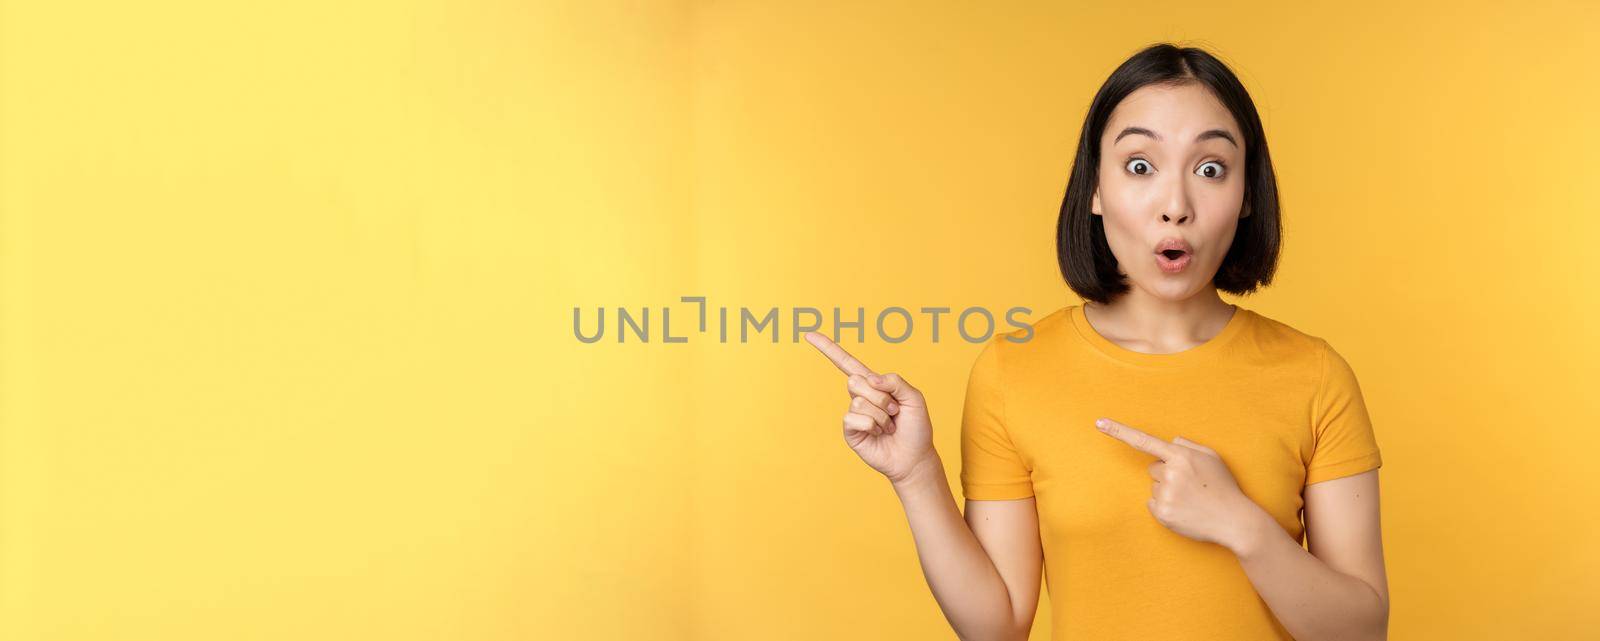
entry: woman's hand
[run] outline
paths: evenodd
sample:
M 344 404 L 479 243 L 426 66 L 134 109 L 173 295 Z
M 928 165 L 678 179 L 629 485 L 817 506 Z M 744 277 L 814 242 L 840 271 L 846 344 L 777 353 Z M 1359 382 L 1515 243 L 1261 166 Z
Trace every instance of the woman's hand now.
M 1141 451 L 1160 458 L 1147 468 L 1153 480 L 1152 498 L 1147 501 L 1147 508 L 1159 522 L 1172 531 L 1194 540 L 1216 543 L 1236 552 L 1248 544 L 1255 525 L 1268 514 L 1243 494 L 1231 472 L 1213 449 L 1178 436 L 1168 443 L 1139 430 L 1103 417 L 1095 425 L 1103 432 Z
M 920 392 L 897 374 L 879 374 L 868 368 L 824 335 L 807 331 L 805 338 L 845 374 L 850 401 L 843 420 L 845 441 L 865 463 L 897 484 L 928 469 L 944 470 L 932 446 L 931 425 L 925 400 Z

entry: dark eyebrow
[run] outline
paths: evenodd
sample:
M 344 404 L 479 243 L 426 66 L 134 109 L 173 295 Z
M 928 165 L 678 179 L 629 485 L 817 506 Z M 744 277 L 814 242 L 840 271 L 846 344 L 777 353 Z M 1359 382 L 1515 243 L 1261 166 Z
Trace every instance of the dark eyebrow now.
M 1142 135 L 1152 138 L 1157 141 L 1161 141 L 1161 136 L 1152 131 L 1142 127 L 1127 127 L 1120 132 L 1113 141 L 1114 144 L 1126 136 L 1135 134 Z
M 1225 130 L 1219 129 L 1211 129 L 1200 134 L 1196 137 L 1195 142 L 1201 142 L 1208 139 L 1215 138 L 1221 138 L 1226 140 L 1238 148 L 1238 143 L 1230 133 Z
M 1212 129 L 1201 133 L 1196 137 L 1195 141 L 1200 142 L 1213 138 L 1225 139 L 1238 148 L 1238 143 L 1230 133 L 1221 129 Z M 1124 137 L 1130 135 L 1144 135 L 1158 141 L 1162 140 L 1160 135 L 1148 129 L 1141 127 L 1127 127 L 1120 132 L 1114 140 L 1113 145 Z

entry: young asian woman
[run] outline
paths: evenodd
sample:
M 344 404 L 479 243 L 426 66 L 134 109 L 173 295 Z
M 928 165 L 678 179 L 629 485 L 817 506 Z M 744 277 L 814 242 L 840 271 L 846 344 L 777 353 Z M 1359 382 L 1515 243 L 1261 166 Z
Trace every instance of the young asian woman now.
M 970 373 L 961 425 L 961 473 L 965 512 L 957 510 L 941 458 L 934 448 L 926 398 L 901 375 L 874 371 L 819 333 L 806 335 L 846 376 L 850 403 L 843 420 L 845 441 L 869 466 L 888 477 L 905 509 L 925 577 L 946 619 L 962 639 L 1027 639 L 1034 618 L 1042 576 L 1049 587 L 1054 639 L 1385 639 L 1389 606 L 1379 521 L 1378 469 L 1383 463 L 1354 371 L 1328 342 L 1221 298 L 1220 292 L 1244 296 L 1271 282 L 1282 243 L 1276 181 L 1260 118 L 1247 91 L 1224 63 L 1203 50 L 1158 43 L 1135 54 L 1115 70 L 1095 95 L 1085 119 L 1057 225 L 1058 264 L 1065 282 L 1085 302 L 1064 307 L 1031 325 L 1029 341 L 1014 340 L 1025 330 L 997 336 L 984 346 Z

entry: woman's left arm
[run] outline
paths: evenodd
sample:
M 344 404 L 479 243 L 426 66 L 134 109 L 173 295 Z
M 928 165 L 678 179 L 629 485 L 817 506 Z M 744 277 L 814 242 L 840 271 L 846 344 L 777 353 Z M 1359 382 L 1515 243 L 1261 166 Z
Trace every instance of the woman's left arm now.
M 1389 600 L 1380 529 L 1378 469 L 1305 486 L 1304 508 L 1309 551 L 1292 538 L 1266 511 L 1258 509 L 1235 544 L 1231 547 L 1256 590 L 1282 625 L 1299 641 L 1343 639 L 1387 639 Z
M 1234 552 L 1256 590 L 1277 619 L 1297 641 L 1386 640 L 1389 607 L 1379 522 L 1378 469 L 1306 485 L 1304 510 L 1310 551 L 1301 547 L 1271 515 L 1242 492 L 1219 454 L 1212 448 L 1179 436 L 1168 443 L 1134 427 L 1103 417 L 1096 424 L 1102 432 L 1158 459 L 1147 468 L 1154 481 L 1147 505 L 1153 517 L 1164 526 L 1188 538 L 1221 545 Z

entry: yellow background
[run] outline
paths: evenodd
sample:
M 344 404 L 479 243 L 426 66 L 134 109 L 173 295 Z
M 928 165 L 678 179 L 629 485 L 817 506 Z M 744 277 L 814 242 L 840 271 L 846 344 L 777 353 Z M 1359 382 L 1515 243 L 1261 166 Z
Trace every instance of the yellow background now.
M 1385 3 L 1306 9 L 1265 2 L 1002 3 L 42 2 L 4 1 L 0 21 L 0 639 L 953 639 L 922 578 L 906 522 L 890 487 L 843 444 L 839 422 L 847 400 L 840 375 L 805 343 L 724 343 L 693 334 L 684 345 L 576 341 L 571 308 L 673 306 L 675 335 L 691 316 L 679 296 L 707 295 L 712 308 L 1030 306 L 1030 321 L 1075 300 L 1055 273 L 1052 233 L 1071 156 L 1089 99 L 1112 69 L 1142 45 L 1166 39 L 1209 47 L 1236 68 L 1261 109 L 1280 179 L 1287 231 L 1277 283 L 1240 303 L 1330 341 L 1358 371 L 1384 452 L 1383 517 L 1395 639 L 1579 639 L 1600 629 L 1600 512 L 1592 459 L 1600 444 L 1596 154 L 1600 12 L 1592 2 L 1400 7 Z M 931 397 L 936 441 L 954 482 L 961 389 L 978 347 L 950 337 L 935 346 L 921 330 L 905 345 L 845 342 L 873 367 L 903 373 Z

